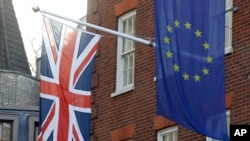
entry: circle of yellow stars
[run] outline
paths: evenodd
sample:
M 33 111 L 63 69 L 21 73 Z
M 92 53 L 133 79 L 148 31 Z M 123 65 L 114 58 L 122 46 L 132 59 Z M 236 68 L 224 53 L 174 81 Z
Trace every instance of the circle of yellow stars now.
M 186 81 L 191 79 L 192 77 L 194 81 L 197 82 L 201 81 L 201 75 L 198 74 L 200 73 L 197 73 L 192 76 L 186 72 L 185 71 L 182 75 L 183 80 L 185 80 Z M 166 26 L 166 30 L 170 33 L 172 33 L 175 28 L 180 28 L 181 24 L 178 20 L 175 20 L 173 25 L 168 25 Z M 196 29 L 194 33 L 195 37 L 197 38 L 201 38 L 202 36 L 202 31 L 198 29 Z M 167 50 L 165 54 L 168 60 L 173 58 L 173 54 L 171 50 Z M 170 45 L 171 44 L 171 40 L 170 37 L 166 36 L 163 37 L 163 42 L 166 44 Z M 209 43 L 205 41 L 202 45 L 205 51 L 211 50 L 210 49 L 210 45 Z M 192 28 L 192 24 L 187 21 L 188 22 L 184 23 L 184 26 L 186 30 L 191 30 Z M 213 63 L 213 57 L 208 55 L 205 59 L 207 64 Z M 209 75 L 209 69 L 205 67 L 201 70 L 201 71 L 204 76 Z M 180 72 L 180 67 L 176 62 L 173 66 L 173 70 L 176 72 Z

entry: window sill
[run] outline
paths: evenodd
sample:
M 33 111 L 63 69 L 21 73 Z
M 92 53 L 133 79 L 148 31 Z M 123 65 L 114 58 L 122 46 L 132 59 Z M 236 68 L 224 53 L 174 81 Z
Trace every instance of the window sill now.
M 229 46 L 225 48 L 225 55 L 232 53 L 233 53 L 233 47 L 231 46 Z
M 133 84 L 128 86 L 127 86 L 119 90 L 112 93 L 111 92 L 111 97 L 114 97 L 124 94 L 129 91 L 134 90 L 134 85 Z

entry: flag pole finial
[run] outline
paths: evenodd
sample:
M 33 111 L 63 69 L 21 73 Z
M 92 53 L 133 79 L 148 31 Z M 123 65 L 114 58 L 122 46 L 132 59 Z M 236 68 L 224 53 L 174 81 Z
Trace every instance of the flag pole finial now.
M 36 12 L 40 11 L 40 8 L 37 6 L 36 6 L 32 8 L 34 12 Z

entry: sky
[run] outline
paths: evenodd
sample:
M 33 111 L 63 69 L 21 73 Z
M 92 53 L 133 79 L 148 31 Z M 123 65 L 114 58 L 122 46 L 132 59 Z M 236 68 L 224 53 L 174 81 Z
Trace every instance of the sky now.
M 38 6 L 42 9 L 67 17 L 69 17 L 73 19 L 79 19 L 84 16 L 86 15 L 87 9 L 87 0 L 12 0 L 14 8 L 17 18 L 19 26 L 23 40 L 29 63 L 33 64 L 33 69 L 34 67 L 36 54 L 34 52 L 33 48 L 38 51 L 39 54 L 40 50 L 40 49 L 42 37 L 42 15 L 40 12 L 34 13 L 31 7 Z

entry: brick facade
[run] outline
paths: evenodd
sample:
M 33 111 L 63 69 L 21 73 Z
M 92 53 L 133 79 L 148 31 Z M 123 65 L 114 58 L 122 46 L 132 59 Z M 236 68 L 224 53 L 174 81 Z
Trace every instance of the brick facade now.
M 130 139 L 138 141 L 157 141 L 157 131 L 163 128 L 174 125 L 174 122 L 156 115 L 155 104 L 156 106 L 156 86 L 154 81 L 155 73 L 155 49 L 143 44 L 136 43 L 135 52 L 135 82 L 134 80 L 135 89 L 122 95 L 115 97 L 111 97 L 111 93 L 115 91 L 116 87 L 116 73 L 117 37 L 107 33 L 88 28 L 88 30 L 102 35 L 98 51 L 93 74 L 92 95 L 92 110 L 91 133 L 93 140 L 104 141 L 116 141 Z M 234 6 L 239 7 L 239 10 L 233 14 L 233 53 L 229 54 L 225 56 L 226 84 L 226 92 L 227 108 L 230 109 L 231 124 L 250 124 L 250 109 L 249 105 L 250 99 L 250 80 L 246 78 L 250 72 L 250 3 L 245 0 L 234 0 Z M 154 0 L 88 0 L 88 10 L 87 21 L 91 23 L 117 31 L 118 29 L 118 16 L 136 8 L 136 36 L 147 39 L 154 38 Z M 206 141 L 205 137 L 195 133 L 179 125 L 178 134 L 179 141 Z
M 250 71 L 250 57 L 249 59 L 250 53 L 250 1 L 234 0 L 234 6 L 238 6 L 239 10 L 233 14 L 233 36 L 232 38 L 233 42 L 233 46 L 234 52 L 231 54 L 226 56 L 226 67 L 225 65 L 226 73 L 226 91 L 234 93 L 233 99 L 231 107 L 231 124 L 250 124 L 250 81 L 249 77 Z

